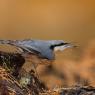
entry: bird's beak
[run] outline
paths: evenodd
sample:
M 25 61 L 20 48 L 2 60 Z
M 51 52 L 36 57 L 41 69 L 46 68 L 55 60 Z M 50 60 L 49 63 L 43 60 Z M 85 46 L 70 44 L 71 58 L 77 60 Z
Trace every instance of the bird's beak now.
M 65 42 L 64 47 L 69 48 L 73 48 L 78 47 L 70 43 L 66 43 Z

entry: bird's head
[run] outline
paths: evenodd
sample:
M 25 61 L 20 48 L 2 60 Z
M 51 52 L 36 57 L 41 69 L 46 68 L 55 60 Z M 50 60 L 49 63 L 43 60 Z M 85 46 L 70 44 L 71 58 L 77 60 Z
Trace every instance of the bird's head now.
M 69 48 L 76 47 L 70 43 L 65 42 L 62 40 L 51 40 L 50 42 L 49 40 L 50 46 L 50 48 L 55 51 L 60 51 L 58 50 L 62 51 L 67 48 Z

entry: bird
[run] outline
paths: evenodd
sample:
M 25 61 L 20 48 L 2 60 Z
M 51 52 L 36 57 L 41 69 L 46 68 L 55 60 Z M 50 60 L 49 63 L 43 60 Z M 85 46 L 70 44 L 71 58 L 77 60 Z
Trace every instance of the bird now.
M 26 39 L 22 40 L 0 40 L 0 44 L 7 44 L 13 46 L 15 46 L 26 59 L 27 60 L 33 63 L 32 64 L 32 65 L 38 77 L 39 77 L 38 73 L 37 73 L 36 69 L 39 64 L 45 64 L 50 65 L 50 63 L 52 63 L 55 59 L 55 52 L 61 50 L 59 51 L 64 51 L 64 49 L 68 48 L 75 47 L 75 45 L 73 45 L 70 43 L 68 43 L 62 40 L 40 40 L 36 39 L 38 40 L 34 39 Z
M 40 58 L 51 60 L 55 60 L 55 52 L 59 50 L 62 51 L 67 48 L 73 47 L 75 46 L 71 44 L 63 41 L 64 40 L 36 40 L 30 39 L 26 39 L 24 40 L 0 40 L 0 44 L 10 44 L 8 45 L 16 46 L 22 54 L 28 54 L 26 53 L 30 54 L 34 54 L 33 53 L 37 54 Z

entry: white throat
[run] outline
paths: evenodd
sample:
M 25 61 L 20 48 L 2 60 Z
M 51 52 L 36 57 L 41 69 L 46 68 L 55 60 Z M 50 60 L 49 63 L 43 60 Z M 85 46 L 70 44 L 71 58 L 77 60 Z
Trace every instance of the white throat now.
M 65 45 L 63 46 L 56 46 L 54 49 L 55 53 L 57 51 L 62 51 L 66 49 L 67 48 L 73 47 L 70 45 Z

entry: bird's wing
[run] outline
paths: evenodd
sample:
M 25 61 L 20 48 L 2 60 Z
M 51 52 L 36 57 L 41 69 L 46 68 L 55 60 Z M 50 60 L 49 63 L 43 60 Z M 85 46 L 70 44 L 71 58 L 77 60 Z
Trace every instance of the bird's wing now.
M 37 49 L 37 48 L 31 46 L 31 47 L 27 45 L 28 46 L 22 45 L 14 45 L 18 48 L 19 46 L 19 49 L 22 53 L 22 51 L 25 52 L 31 53 L 35 53 L 39 54 L 40 53 Z
M 32 45 L 28 44 L 16 44 L 16 46 L 23 50 L 25 52 L 34 53 L 43 58 L 45 58 L 51 60 L 55 58 L 55 56 L 52 50 L 51 50 L 45 43 L 43 47 L 43 44 L 30 44 Z

